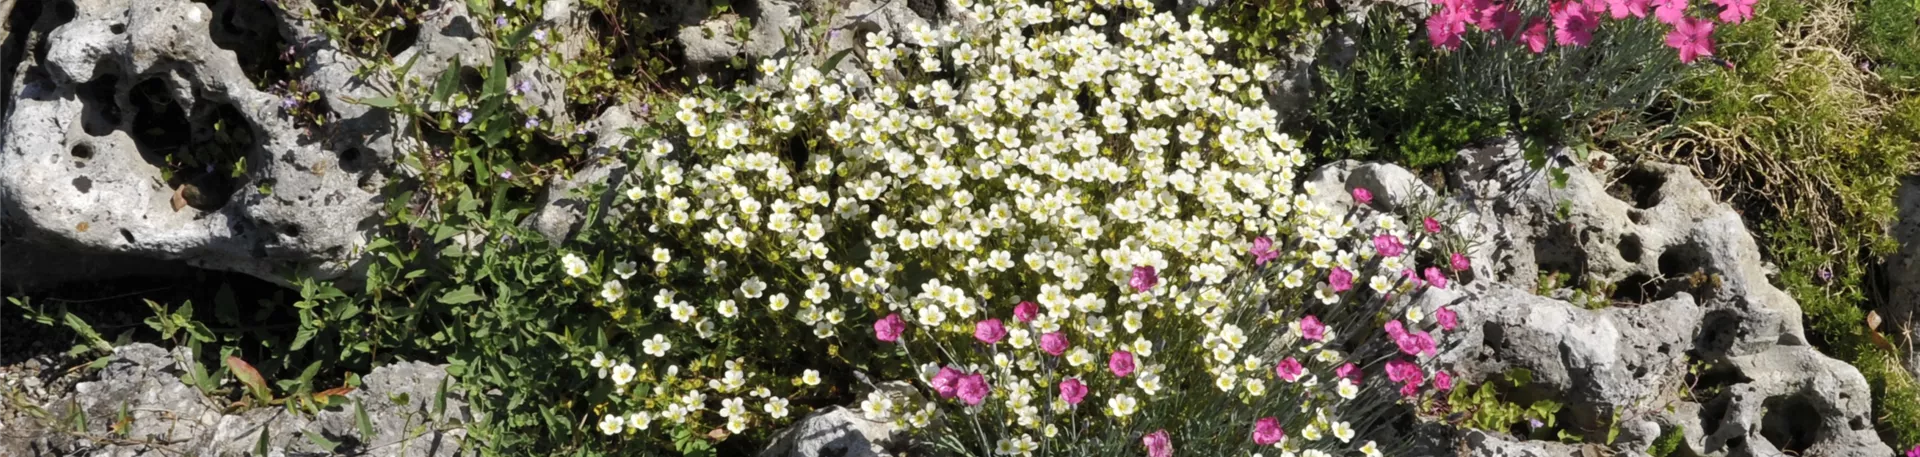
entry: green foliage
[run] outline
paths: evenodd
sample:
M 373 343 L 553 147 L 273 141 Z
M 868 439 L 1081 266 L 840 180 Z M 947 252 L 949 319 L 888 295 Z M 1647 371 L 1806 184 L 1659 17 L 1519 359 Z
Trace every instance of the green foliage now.
M 1683 443 L 1685 436 L 1685 430 L 1684 425 L 1675 425 L 1670 428 L 1667 428 L 1649 447 L 1645 453 L 1653 457 L 1669 457 L 1673 455 Z
M 1907 90 L 1920 90 L 1920 19 L 1920 3 L 1912 0 L 1866 0 L 1855 2 L 1857 10 L 1856 26 L 1861 36 L 1863 50 L 1872 61 L 1876 72 L 1890 85 Z
M 1233 52 L 1240 60 L 1250 62 L 1280 60 L 1300 45 L 1312 45 L 1337 19 L 1322 0 L 1250 0 L 1224 2 L 1214 9 L 1204 12 L 1210 24 L 1228 31 L 1234 44 Z
M 1445 404 L 1449 420 L 1459 427 L 1503 433 L 1518 431 L 1522 435 L 1529 435 L 1535 438 L 1557 438 L 1557 416 L 1564 405 L 1549 399 L 1541 399 L 1523 405 L 1507 398 L 1510 393 L 1532 383 L 1532 371 L 1521 368 L 1514 368 L 1501 377 L 1487 380 L 1475 386 L 1458 386 L 1446 397 Z M 1531 426 L 1536 421 L 1541 425 Z

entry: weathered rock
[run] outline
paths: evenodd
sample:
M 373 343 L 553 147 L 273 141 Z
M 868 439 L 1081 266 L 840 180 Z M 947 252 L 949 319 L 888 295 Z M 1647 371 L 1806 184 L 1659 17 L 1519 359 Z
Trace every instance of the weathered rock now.
M 843 407 L 835 406 L 814 413 L 796 422 L 775 436 L 769 448 L 760 453 L 760 457 L 878 457 L 892 454 L 887 450 L 896 445 L 894 436 L 897 432 L 890 423 L 867 420 L 858 412 Z
M 1806 343 L 1797 302 L 1768 282 L 1769 270 L 1739 215 L 1720 202 L 1685 168 L 1654 163 L 1620 164 L 1602 154 L 1594 159 L 1606 165 L 1591 169 L 1556 151 L 1568 174 L 1564 187 L 1550 186 L 1548 174 L 1531 169 L 1511 143 L 1463 152 L 1448 177 L 1463 195 L 1443 204 L 1464 214 L 1452 228 L 1468 235 L 1475 279 L 1452 289 L 1427 291 L 1413 298 L 1428 310 L 1450 305 L 1464 322 L 1439 360 L 1471 383 L 1519 367 L 1534 372 L 1534 384 L 1511 394 L 1515 401 L 1554 399 L 1568 407 L 1561 419 L 1577 430 L 1608 430 L 1616 414 L 1623 430 L 1612 451 L 1639 454 L 1663 433 L 1681 428 L 1683 446 L 1696 455 L 1890 455 L 1893 451 L 1873 432 L 1869 389 L 1857 369 L 1820 354 Z M 1345 162 L 1313 172 L 1308 184 L 1323 202 L 1351 206 L 1350 188 L 1368 187 L 1381 209 L 1425 202 L 1431 191 L 1404 172 L 1387 165 Z M 1502 439 L 1484 442 L 1479 455 L 1566 455 L 1567 450 Z M 1691 364 L 1703 364 L 1692 390 L 1710 397 L 1679 396 Z M 1544 297 L 1528 292 L 1540 288 L 1542 275 L 1554 273 L 1567 277 Z M 1566 302 L 1577 289 L 1583 303 L 1601 310 Z
M 1900 340 L 1905 343 L 1906 335 L 1920 327 L 1920 175 L 1904 179 L 1896 198 L 1899 219 L 1892 229 L 1892 236 L 1901 246 L 1901 250 L 1888 259 L 1887 270 L 1889 281 L 1889 304 L 1882 309 L 1883 316 L 1889 323 L 1877 330 L 1890 335 L 1901 335 Z M 1907 366 L 1916 377 L 1920 377 L 1920 345 L 1908 345 L 1910 351 L 1907 355 Z
M 312 417 L 277 407 L 257 407 L 233 413 L 180 380 L 188 359 L 183 348 L 172 353 L 150 344 L 137 344 L 116 348 L 112 360 L 90 381 L 77 383 L 71 393 L 42 407 L 54 418 L 71 418 L 76 406 L 89 418 L 85 431 L 49 430 L 44 426 L 67 424 L 15 423 L 0 432 L 0 454 L 15 456 L 111 456 L 248 455 L 255 449 L 264 430 L 273 455 L 324 455 L 343 452 L 373 455 L 456 456 L 466 433 L 461 425 L 470 419 L 464 402 L 455 394 L 448 395 L 443 416 L 432 410 L 433 400 L 447 374 L 443 367 L 414 362 L 381 366 L 362 378 L 362 386 L 345 397 L 364 408 L 375 435 L 367 437 L 360 431 L 353 406 L 333 406 Z M 115 436 L 109 431 L 123 407 L 128 413 L 123 434 Z M 393 399 L 403 394 L 410 400 L 402 405 Z M 339 445 L 323 449 L 318 442 L 333 442 Z

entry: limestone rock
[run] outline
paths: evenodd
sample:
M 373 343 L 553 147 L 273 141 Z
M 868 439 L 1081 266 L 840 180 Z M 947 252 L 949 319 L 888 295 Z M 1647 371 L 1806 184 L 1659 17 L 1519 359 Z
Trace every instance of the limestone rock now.
M 891 454 L 886 450 L 895 445 L 894 434 L 898 432 L 889 423 L 867 420 L 861 413 L 843 407 L 835 406 L 814 413 L 796 422 L 775 436 L 771 445 L 758 456 L 763 457 L 878 457 Z
M 1896 198 L 1899 218 L 1892 230 L 1892 236 L 1902 246 L 1900 251 L 1890 258 L 1886 267 L 1890 285 L 1889 304 L 1880 311 L 1889 324 L 1883 324 L 1878 330 L 1892 339 L 1899 335 L 1898 339 L 1905 343 L 1905 335 L 1920 326 L 1920 176 L 1905 178 Z M 1912 350 L 1907 357 L 1907 366 L 1916 377 L 1920 377 L 1920 346 L 1909 346 Z

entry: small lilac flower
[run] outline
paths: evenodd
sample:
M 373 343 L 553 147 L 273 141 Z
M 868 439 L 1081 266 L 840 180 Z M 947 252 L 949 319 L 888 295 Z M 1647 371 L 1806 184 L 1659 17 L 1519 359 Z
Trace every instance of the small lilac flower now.
M 524 128 L 531 129 L 536 127 L 540 125 L 539 119 L 535 118 L 529 117 L 524 124 Z
M 507 19 L 502 15 L 497 15 L 494 21 L 495 27 L 505 27 L 507 24 Z
M 1351 191 L 1353 199 L 1362 204 L 1368 204 L 1372 202 L 1373 198 L 1371 192 L 1364 188 L 1356 188 Z
M 283 98 L 282 104 L 284 109 L 293 109 L 299 106 L 300 102 L 297 98 L 292 96 L 288 96 Z
M 1542 421 L 1538 419 L 1529 419 L 1529 424 L 1532 429 L 1539 429 L 1545 427 L 1546 424 Z
M 1129 284 L 1132 288 L 1138 292 L 1144 292 L 1156 285 L 1159 279 L 1156 271 L 1153 266 L 1138 266 L 1134 267 Z
M 504 170 L 499 173 L 499 177 L 505 180 L 511 180 L 514 175 L 510 170 Z
M 1334 292 L 1344 292 L 1351 289 L 1354 276 L 1352 272 L 1340 267 L 1335 267 L 1329 276 L 1329 285 Z
M 516 94 L 530 94 L 532 90 L 531 82 L 527 80 L 521 80 L 516 83 L 515 88 Z
M 547 31 L 544 29 L 538 29 L 533 32 L 532 35 L 535 40 L 541 43 L 545 43 L 547 38 Z
M 458 111 L 456 118 L 457 122 L 463 125 L 472 121 L 473 113 L 468 109 L 462 109 Z
M 1833 277 L 1833 271 L 1829 268 L 1823 267 L 1816 271 L 1816 278 L 1823 284 L 1831 281 Z

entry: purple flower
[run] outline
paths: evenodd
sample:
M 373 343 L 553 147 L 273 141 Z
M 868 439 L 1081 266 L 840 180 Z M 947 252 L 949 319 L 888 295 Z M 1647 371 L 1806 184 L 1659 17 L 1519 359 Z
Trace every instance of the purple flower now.
M 524 124 L 524 128 L 531 129 L 539 126 L 540 122 L 538 118 L 529 117 Z
M 978 372 L 959 379 L 956 386 L 957 394 L 964 403 L 970 406 L 978 405 L 990 394 L 990 388 L 983 375 Z
M 1816 271 L 1816 278 L 1823 284 L 1831 281 L 1833 277 L 1833 271 L 1829 268 L 1823 267 Z
M 495 27 L 505 27 L 507 24 L 507 19 L 502 15 L 497 15 L 494 21 Z
M 532 90 L 531 82 L 527 80 L 522 80 L 517 82 L 514 88 L 516 94 L 529 94 Z
M 541 43 L 545 43 L 547 38 L 547 31 L 544 29 L 536 29 L 532 34 L 533 38 L 537 41 Z
M 1111 354 L 1108 364 L 1111 372 L 1117 377 L 1125 378 L 1135 371 L 1135 362 L 1133 354 L 1127 351 L 1116 351 Z
M 511 180 L 514 175 L 510 170 L 504 170 L 499 173 L 499 177 L 505 180 Z
M 892 313 L 875 322 L 873 325 L 875 336 L 878 340 L 890 343 L 897 342 L 904 331 L 905 327 L 905 323 L 898 313 Z
M 284 109 L 293 109 L 299 106 L 300 102 L 298 98 L 291 96 L 283 98 L 282 104 Z
M 1007 333 L 1000 319 L 988 319 L 977 322 L 973 334 L 978 341 L 989 344 L 995 344 L 1005 338 Z
M 1138 266 L 1134 267 L 1129 284 L 1132 288 L 1138 292 L 1144 292 L 1156 285 L 1159 279 L 1156 271 L 1154 267 L 1150 266 Z
M 1372 202 L 1373 196 L 1370 191 L 1364 188 L 1354 188 L 1351 192 L 1353 199 L 1362 204 L 1368 204 Z
M 1277 258 L 1280 254 L 1277 250 L 1273 249 L 1273 242 L 1269 237 L 1261 236 L 1254 240 L 1249 253 L 1254 256 L 1254 260 L 1257 265 L 1263 266 L 1264 264 Z
M 1536 429 L 1542 428 L 1546 425 L 1543 421 L 1533 418 L 1529 418 L 1529 424 L 1531 428 Z
M 1354 279 L 1354 275 L 1346 269 L 1339 267 L 1335 267 L 1329 277 L 1329 285 L 1334 292 L 1344 292 L 1350 290 Z
M 472 120 L 473 114 L 469 109 L 460 109 L 457 114 L 456 118 L 457 122 L 464 125 L 468 123 Z

